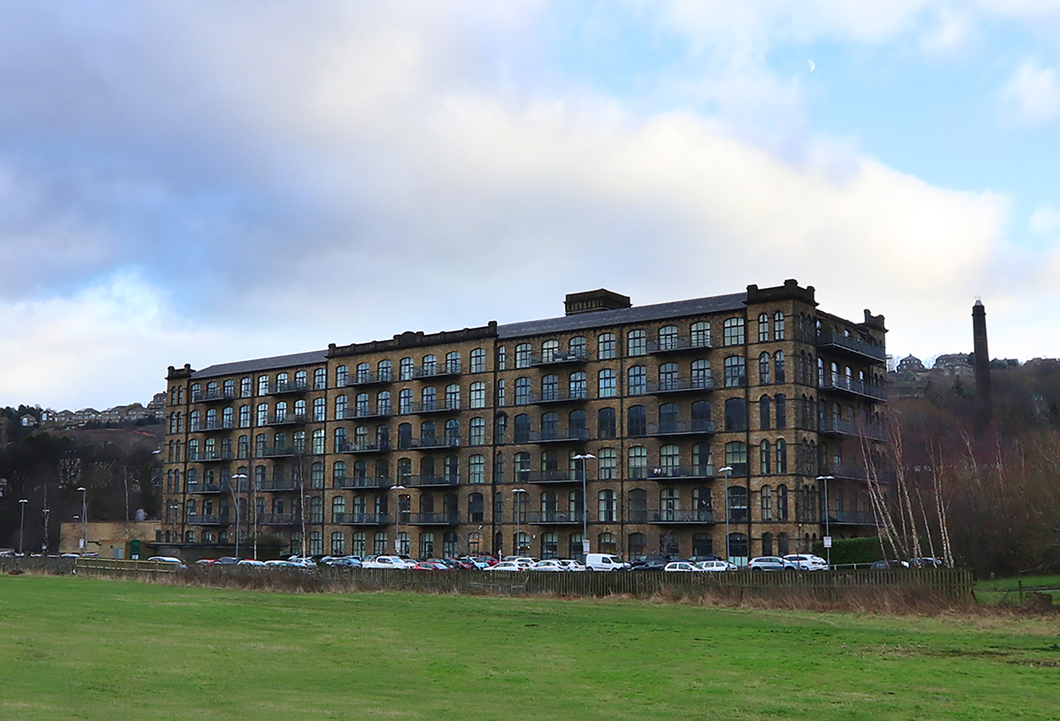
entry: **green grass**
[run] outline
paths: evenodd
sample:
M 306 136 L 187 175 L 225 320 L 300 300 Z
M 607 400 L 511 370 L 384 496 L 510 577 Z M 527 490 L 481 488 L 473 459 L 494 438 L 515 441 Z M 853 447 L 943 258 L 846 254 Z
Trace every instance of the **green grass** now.
M 562 600 L 440 596 L 388 593 L 298 595 L 145 584 L 126 581 L 26 575 L 0 578 L 0 719 L 136 720 L 141 719 L 551 719 L 667 720 L 680 719 L 1056 719 L 1060 714 L 1060 624 L 1056 617 L 1017 618 L 1001 615 L 924 618 L 738 610 L 620 600 Z
M 1021 585 L 1024 593 L 1032 591 L 1051 591 L 1056 603 L 1060 606 L 1060 593 L 1055 589 L 1060 589 L 1060 575 L 1045 575 L 1043 576 L 1027 576 L 1016 578 L 1005 578 L 991 579 L 980 581 L 975 584 L 975 595 L 978 602 L 990 605 L 996 605 L 1000 604 L 1013 605 L 1020 603 L 1019 589 Z

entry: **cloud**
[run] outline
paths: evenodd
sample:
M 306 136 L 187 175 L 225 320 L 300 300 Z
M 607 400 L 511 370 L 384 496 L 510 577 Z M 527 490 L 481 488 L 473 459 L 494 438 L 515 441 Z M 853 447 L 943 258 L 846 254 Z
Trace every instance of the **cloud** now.
M 1006 83 L 999 93 L 1004 117 L 1010 122 L 1022 125 L 1040 125 L 1050 122 L 1060 116 L 1060 87 L 1057 86 L 1055 69 L 1043 67 L 1032 61 L 1022 65 Z
M 864 307 L 887 314 L 896 344 L 919 353 L 941 342 L 936 319 L 955 298 L 1024 298 L 1043 257 L 1014 252 L 1002 241 L 1012 201 L 1002 194 L 939 188 L 852 149 L 849 141 L 815 137 L 801 118 L 802 88 L 772 72 L 752 41 L 761 28 L 783 42 L 844 35 L 877 44 L 924 26 L 925 2 L 871 3 L 860 12 L 813 2 L 804 21 L 778 4 L 774 20 L 729 4 L 673 3 L 662 22 L 687 25 L 718 76 L 673 68 L 669 87 L 715 99 L 725 111 L 717 115 L 695 112 L 696 103 L 674 103 L 665 111 L 549 76 L 540 57 L 546 4 L 446 3 L 319 3 L 312 7 L 235 2 L 117 6 L 59 13 L 49 4 L 0 6 L 0 89 L 11 102 L 0 110 L 0 352 L 7 371 L 0 399 L 72 407 L 144 400 L 161 387 L 167 365 L 208 364 L 388 337 L 403 330 L 436 330 L 562 314 L 563 294 L 605 286 L 632 295 L 636 304 L 741 291 L 746 284 L 772 285 L 792 277 L 816 286 L 823 309 L 858 319 Z M 740 118 L 791 133 L 800 152 L 787 152 L 740 128 Z
M 1048 207 L 1038 207 L 1032 214 L 1029 221 L 1028 226 L 1033 232 L 1044 234 L 1052 233 L 1060 230 L 1060 212 Z

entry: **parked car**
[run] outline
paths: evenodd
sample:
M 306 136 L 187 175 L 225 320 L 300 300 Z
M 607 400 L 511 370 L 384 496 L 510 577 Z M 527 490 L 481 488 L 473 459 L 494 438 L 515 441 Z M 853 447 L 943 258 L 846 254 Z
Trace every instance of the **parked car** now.
M 623 562 L 621 558 L 615 555 L 599 553 L 590 553 L 586 555 L 585 567 L 590 571 L 607 571 L 630 570 L 630 564 Z
M 707 572 L 734 571 L 738 569 L 736 565 L 726 561 L 718 560 L 710 560 L 708 561 L 701 561 L 693 565 L 693 569 L 698 572 Z
M 799 570 L 828 570 L 828 565 L 825 559 L 815 555 L 809 554 L 790 554 L 782 557 L 794 564 Z
M 362 564 L 361 558 L 354 556 L 346 556 L 344 557 L 334 557 L 329 560 L 324 560 L 323 564 L 331 567 L 340 568 L 360 568 Z
M 539 561 L 531 566 L 529 570 L 547 572 L 567 572 L 567 569 L 560 561 L 553 559 Z
M 585 572 L 587 569 L 583 564 L 575 560 L 569 559 L 560 559 L 559 563 L 563 565 L 568 571 L 579 572 Z
M 644 558 L 636 560 L 630 564 L 631 570 L 653 570 L 660 571 L 664 569 L 667 563 L 676 560 L 686 560 L 671 556 L 649 556 Z
M 946 563 L 941 559 L 924 557 L 910 559 L 908 563 L 910 567 L 925 568 L 946 568 Z
M 377 556 L 371 557 L 362 563 L 362 568 L 369 569 L 405 569 L 410 568 L 415 565 L 414 561 L 410 563 L 404 559 L 398 556 Z
M 888 560 L 879 560 L 873 563 L 870 567 L 873 570 L 898 569 L 902 569 L 909 568 L 910 564 L 907 561 L 890 559 Z
M 225 556 L 217 559 L 212 563 L 219 565 L 237 565 L 240 559 L 233 557 L 229 557 Z
M 798 570 L 796 565 L 782 557 L 770 556 L 751 558 L 748 567 L 752 570 L 771 571 Z
M 529 564 L 522 564 L 516 561 L 501 561 L 494 565 L 488 567 L 483 571 L 490 572 L 521 572 L 530 568 Z
M 188 568 L 181 559 L 177 557 L 163 556 L 154 556 L 147 559 L 149 561 L 168 564 L 174 564 L 178 566 L 178 568 L 183 569 Z
M 673 561 L 666 564 L 664 568 L 663 567 L 664 572 L 691 572 L 695 571 L 694 565 L 687 561 Z
M 251 559 L 243 559 L 238 562 L 237 566 L 252 567 L 265 567 L 265 562 L 259 560 Z
M 430 571 L 447 571 L 452 570 L 449 566 L 442 562 L 438 561 L 422 561 L 410 567 L 413 569 L 411 570 Z

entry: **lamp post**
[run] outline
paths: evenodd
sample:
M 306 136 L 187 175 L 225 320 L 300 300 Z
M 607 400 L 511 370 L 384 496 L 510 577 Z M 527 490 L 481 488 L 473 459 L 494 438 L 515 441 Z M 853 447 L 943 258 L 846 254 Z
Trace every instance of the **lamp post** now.
M 23 540 L 24 524 L 25 506 L 28 502 L 28 499 L 19 499 L 20 509 L 20 517 L 21 515 L 20 523 L 19 546 L 19 553 L 23 555 Z
M 241 473 L 237 473 L 231 477 L 235 482 L 236 527 L 235 532 L 235 554 L 236 558 L 240 558 L 240 487 L 243 481 L 248 479 L 247 474 Z
M 520 541 L 521 533 L 521 514 L 523 494 L 529 493 L 525 489 L 519 488 L 510 490 L 512 494 L 515 494 L 516 500 L 515 516 L 516 524 L 516 529 L 515 542 L 513 543 L 514 555 L 519 557 L 521 549 Z
M 50 509 L 44 507 L 43 511 L 44 527 L 44 537 L 42 543 L 42 552 L 46 557 L 48 554 L 48 524 Z
M 725 474 L 723 509 L 725 520 L 725 536 L 726 562 L 730 562 L 730 545 L 729 522 L 728 491 L 728 483 L 730 475 L 734 469 L 730 466 L 726 466 L 718 470 Z
M 824 543 L 827 557 L 826 559 L 829 570 L 831 569 L 830 555 L 831 547 L 831 541 L 829 521 L 830 513 L 828 501 L 828 480 L 834 480 L 834 476 L 820 476 L 815 479 L 824 483 L 824 501 L 825 523 L 825 534 Z
M 582 461 L 582 485 L 583 494 L 582 498 L 583 532 L 582 546 L 583 562 L 590 550 L 590 544 L 587 529 L 588 512 L 587 511 L 587 461 L 590 459 L 596 459 L 596 456 L 587 453 L 573 456 L 573 459 Z
M 395 495 L 395 542 L 394 546 L 396 555 L 400 557 L 400 491 L 406 490 L 406 487 L 402 485 L 394 485 L 390 490 L 397 492 Z
M 80 551 L 83 553 L 87 551 L 87 487 L 78 487 L 77 490 L 82 493 L 81 535 L 80 542 Z

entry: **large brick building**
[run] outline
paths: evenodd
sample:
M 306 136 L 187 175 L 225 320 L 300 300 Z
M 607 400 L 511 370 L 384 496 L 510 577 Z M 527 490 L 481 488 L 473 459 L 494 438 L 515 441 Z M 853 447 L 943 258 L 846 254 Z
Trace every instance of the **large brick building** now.
M 482 553 L 581 557 L 585 538 L 591 551 L 614 552 L 632 558 L 653 553 L 729 556 L 738 563 L 752 555 L 803 551 L 825 531 L 823 486 L 826 482 L 832 536 L 872 535 L 876 530 L 866 479 L 876 479 L 884 439 L 879 422 L 886 360 L 883 317 L 866 313 L 862 323 L 819 312 L 814 289 L 789 280 L 783 286 L 634 308 L 627 297 L 604 290 L 568 295 L 564 317 L 436 333 L 406 332 L 384 341 L 330 346 L 326 350 L 191 369 L 169 368 L 163 541 L 195 553 L 231 547 L 238 528 L 242 540 L 256 532 L 278 537 L 285 551 L 361 555 L 400 551 L 418 557 Z

